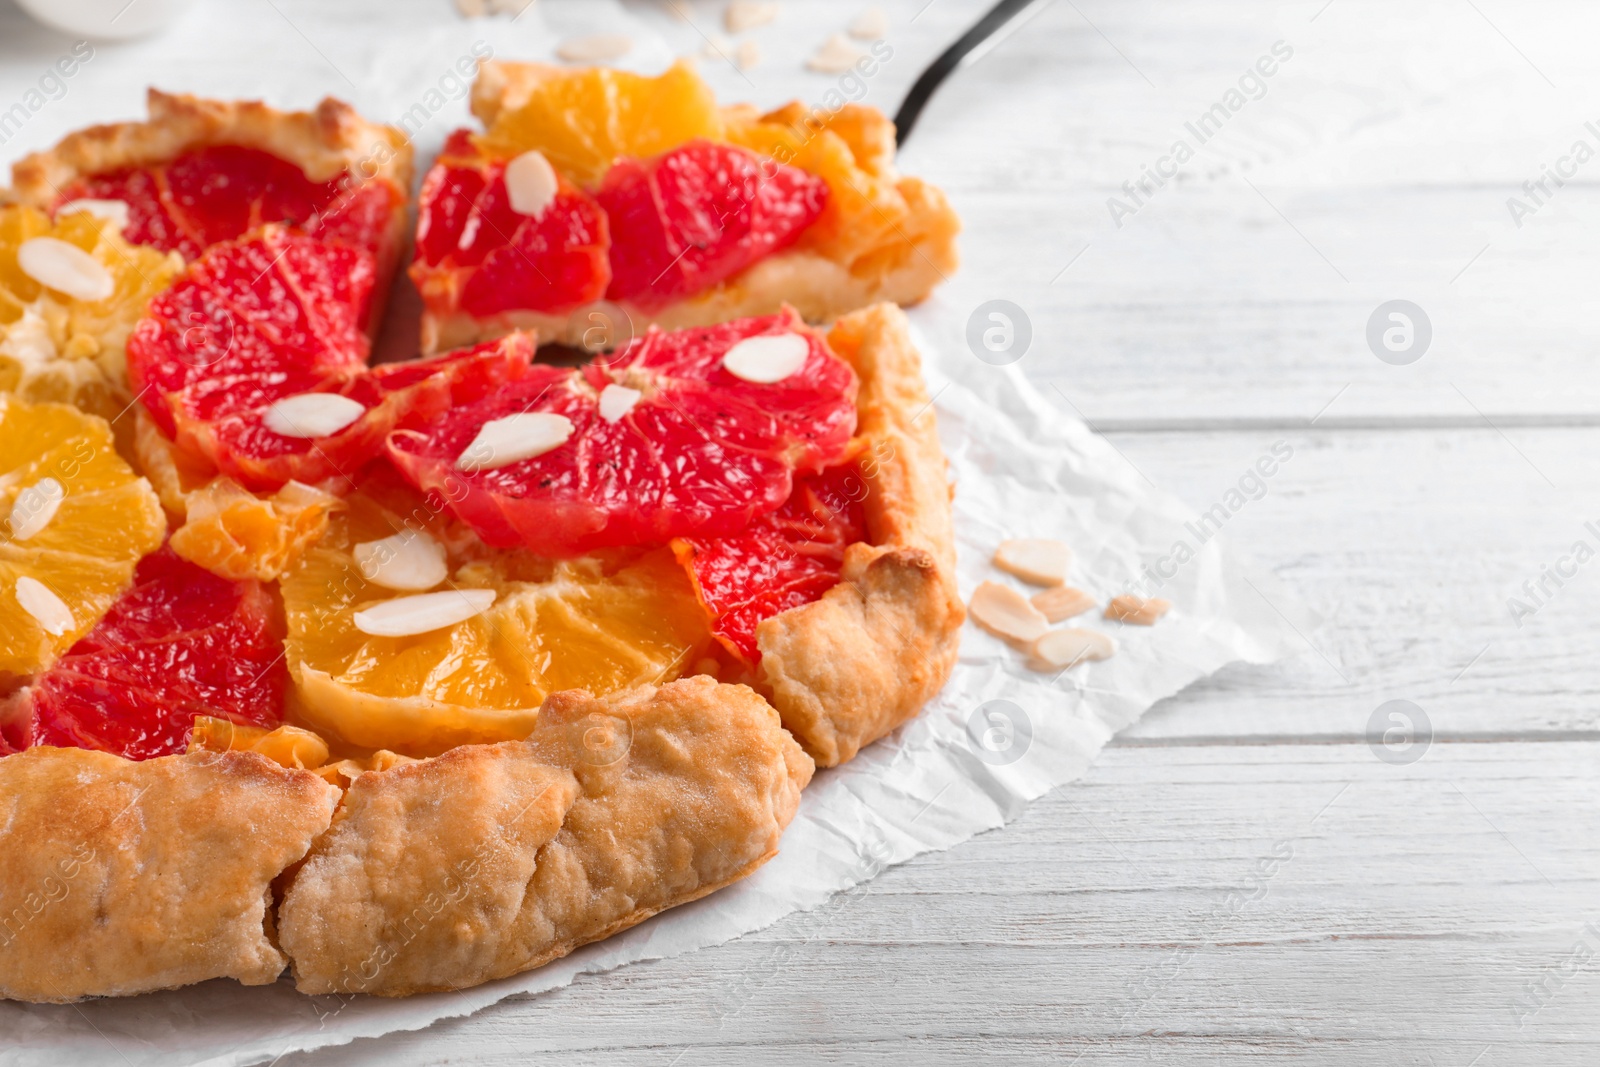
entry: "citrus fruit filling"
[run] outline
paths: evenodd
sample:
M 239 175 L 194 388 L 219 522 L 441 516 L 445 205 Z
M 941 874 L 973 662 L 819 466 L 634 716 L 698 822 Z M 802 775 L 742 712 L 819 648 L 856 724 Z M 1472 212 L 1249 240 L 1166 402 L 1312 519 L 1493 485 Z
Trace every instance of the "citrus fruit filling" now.
M 132 587 L 114 602 L 101 620 L 53 665 L 0 706 L 0 751 L 38 745 L 92 748 L 139 760 L 185 751 L 196 715 L 222 717 L 242 724 L 269 726 L 281 721 L 287 672 L 282 661 L 282 629 L 275 602 L 260 583 L 223 580 L 163 549 L 139 562 Z
M 761 661 L 756 634 L 759 623 L 773 616 L 816 600 L 838 583 L 847 546 L 867 539 L 863 507 L 866 484 L 853 466 L 845 465 L 797 479 L 789 498 L 777 510 L 759 517 L 739 533 L 719 539 L 679 539 L 672 547 L 692 575 L 697 592 L 710 616 L 713 635 L 738 660 L 752 669 Z
M 376 279 L 369 254 L 274 226 L 241 240 L 217 245 L 196 261 L 173 287 L 154 300 L 129 341 L 129 378 L 155 423 L 181 452 L 252 490 L 276 490 L 291 481 L 313 484 L 350 475 L 381 450 L 385 434 L 405 421 L 476 396 L 525 366 L 531 352 L 527 340 L 516 337 L 438 359 L 367 368 L 369 345 L 362 325 Z
M 129 401 L 125 376 L 125 343 L 149 299 L 169 285 L 182 267 L 178 257 L 130 245 L 120 237 L 114 223 L 84 211 L 62 213 L 53 223 L 43 211 L 26 206 L 0 206 L 0 389 L 28 400 L 70 403 L 108 419 L 116 417 Z
M 177 253 L 192 261 L 214 244 L 235 239 L 266 224 L 288 224 L 317 237 L 362 249 L 382 261 L 392 252 L 384 246 L 391 217 L 404 206 L 404 192 L 383 178 L 355 182 L 348 173 L 323 182 L 310 181 L 297 165 L 258 149 L 232 145 L 210 145 L 189 149 L 165 164 L 118 170 L 79 178 L 61 190 L 57 213 L 78 200 L 127 204 L 126 238 L 135 243 Z
M 0 690 L 8 678 L 24 678 L 48 666 L 89 630 L 131 582 L 137 561 L 162 543 L 166 521 L 152 488 L 117 455 L 107 422 L 60 404 L 30 404 L 0 392 Z
M 757 515 L 774 510 L 789 496 L 794 472 L 817 471 L 841 459 L 854 430 L 857 377 L 792 312 L 667 333 L 653 328 L 607 360 L 574 369 L 540 365 L 481 401 L 456 408 L 420 430 L 398 430 L 389 438 L 388 455 L 415 487 L 450 500 L 451 510 L 492 546 L 522 546 L 542 556 L 562 559 L 603 547 L 662 544 L 677 536 L 715 537 L 739 531 Z
M 667 549 L 613 553 L 565 563 L 489 548 L 448 514 L 442 497 L 420 494 L 379 472 L 346 501 L 327 534 L 281 582 L 288 623 L 287 657 L 295 681 L 294 712 L 304 723 L 349 744 L 424 756 L 458 745 L 526 737 L 545 696 L 559 689 L 584 688 L 597 693 L 672 679 L 695 662 L 710 642 L 706 619 L 686 575 Z
M 567 311 L 603 297 L 610 278 L 607 256 L 611 232 L 604 212 L 590 196 L 555 174 L 553 186 L 530 189 L 531 202 L 511 195 L 507 183 L 508 165 L 481 157 L 461 130 L 448 140 L 444 153 L 426 177 L 420 197 L 415 260 L 410 272 L 430 309 L 442 311 L 458 307 L 479 318 L 519 309 L 553 313 Z

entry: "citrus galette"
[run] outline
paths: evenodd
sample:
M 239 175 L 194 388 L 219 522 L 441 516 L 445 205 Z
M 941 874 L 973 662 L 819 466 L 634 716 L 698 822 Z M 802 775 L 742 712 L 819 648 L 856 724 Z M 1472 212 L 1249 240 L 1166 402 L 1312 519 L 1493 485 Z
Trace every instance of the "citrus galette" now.
M 486 69 L 475 98 L 488 133 L 453 136 L 424 184 L 415 264 L 439 353 L 373 366 L 370 351 L 402 244 L 411 151 L 400 131 L 368 123 L 333 100 L 305 114 L 152 93 L 150 121 L 89 129 L 19 163 L 0 205 L 0 757 L 0 996 L 41 1002 L 140 993 L 224 976 L 259 985 L 289 969 L 302 992 L 397 995 L 461 987 L 526 970 L 743 877 L 771 857 L 816 767 L 838 765 L 919 712 L 952 670 L 960 624 L 946 468 L 903 313 L 875 297 L 918 298 L 930 283 L 919 258 L 950 266 L 954 221 L 934 191 L 893 175 L 871 115 L 839 112 L 776 165 L 787 119 L 714 108 L 698 79 L 680 67 L 657 80 L 501 64 Z M 566 338 L 564 312 L 604 297 L 637 315 L 637 334 L 578 367 L 539 361 L 537 341 Z M 839 186 L 860 183 L 901 222 L 875 230 Z M 685 235 L 688 215 L 725 224 L 710 244 Z

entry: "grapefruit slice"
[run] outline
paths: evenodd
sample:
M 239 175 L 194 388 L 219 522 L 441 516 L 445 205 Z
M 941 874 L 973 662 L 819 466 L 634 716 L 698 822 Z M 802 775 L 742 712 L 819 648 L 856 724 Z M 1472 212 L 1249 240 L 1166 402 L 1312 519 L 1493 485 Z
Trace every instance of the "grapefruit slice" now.
M 57 211 L 76 200 L 120 201 L 128 205 L 128 222 L 124 232 L 128 240 L 196 260 L 207 248 L 268 224 L 290 224 L 308 234 L 364 250 L 381 262 L 390 262 L 387 233 L 391 217 L 404 206 L 404 192 L 385 179 L 355 180 L 347 173 L 325 182 L 311 182 L 298 166 L 259 149 L 230 145 L 209 145 L 188 150 L 165 164 L 113 171 L 76 180 L 62 189 Z
M 125 343 L 150 298 L 170 284 L 182 268 L 180 258 L 126 243 L 113 223 L 83 211 L 63 214 L 53 223 L 43 211 L 25 206 L 0 207 L 0 389 L 26 400 L 68 403 L 108 419 L 116 418 L 130 400 L 125 375 Z M 110 283 L 105 296 L 92 299 L 50 286 L 46 280 L 71 286 L 75 279 Z M 73 273 L 64 245 L 89 255 L 88 272 Z M 65 265 L 69 274 L 56 279 L 52 271 Z
M 415 487 L 450 499 L 452 510 L 493 546 L 523 546 L 544 557 L 565 558 L 603 547 L 660 544 L 678 536 L 714 537 L 733 533 L 789 497 L 793 471 L 816 471 L 841 459 L 854 428 L 857 378 L 792 311 L 710 327 L 664 332 L 654 328 L 605 361 L 574 370 L 542 365 L 477 403 L 457 408 L 424 429 L 396 431 L 389 439 L 388 455 Z M 723 361 L 751 375 L 738 355 L 773 343 L 796 359 L 780 379 L 764 382 L 738 377 Z M 560 442 L 538 437 L 554 426 L 568 435 Z
M 15 750 L 35 745 L 91 748 L 138 760 L 185 751 L 196 715 L 207 715 L 249 725 L 270 726 L 280 722 L 287 675 L 282 659 L 282 628 L 273 598 L 258 582 L 227 582 L 163 549 L 139 562 L 133 587 L 119 597 L 99 623 L 51 667 L 8 701 L 9 708 L 0 712 L 4 744 Z
M 46 667 L 93 626 L 130 582 L 138 559 L 160 546 L 166 521 L 152 489 L 117 455 L 108 423 L 63 404 L 29 404 L 0 392 L 0 689 L 9 678 L 27 677 Z
M 867 538 L 863 507 L 866 484 L 853 466 L 845 465 L 797 479 L 790 497 L 778 510 L 759 517 L 739 533 L 720 539 L 680 539 L 673 542 L 674 552 L 693 578 L 697 593 L 710 616 L 712 632 L 722 646 L 752 671 L 760 660 L 755 631 L 760 622 L 779 613 L 815 601 L 839 582 L 846 547 Z
M 567 311 L 603 297 L 610 275 L 606 257 L 611 235 L 605 214 L 592 198 L 558 175 L 554 197 L 535 215 L 516 212 L 507 189 L 506 164 L 482 157 L 463 130 L 451 134 L 443 154 L 427 174 L 420 197 L 415 260 L 410 272 L 431 311 L 446 312 L 459 308 L 479 318 L 518 308 L 549 313 Z
M 330 531 L 281 582 L 289 630 L 287 653 L 295 684 L 294 708 L 299 718 L 325 734 L 364 748 L 385 748 L 420 757 L 458 745 L 525 738 L 546 695 L 559 689 L 584 688 L 597 694 L 679 676 L 710 644 L 705 619 L 687 577 L 668 551 L 615 553 L 562 563 L 489 548 L 446 512 L 443 497 L 419 494 L 379 468 L 332 521 Z M 400 637 L 375 635 L 360 628 L 370 611 L 403 598 L 441 593 L 458 599 L 492 590 L 492 605 L 463 619 Z M 445 562 L 433 575 L 402 564 L 414 554 Z
M 713 286 L 795 241 L 822 212 L 828 196 L 828 184 L 799 169 L 763 160 L 747 149 L 697 139 L 647 161 L 621 160 L 609 170 L 596 196 L 611 221 L 613 236 L 610 264 L 613 277 L 607 295 L 612 300 L 626 300 L 646 309 L 655 309 Z
M 156 299 L 129 342 L 129 378 L 155 423 L 184 452 L 249 489 L 273 491 L 292 481 L 313 484 L 354 472 L 381 449 L 386 434 L 409 417 L 422 418 L 481 395 L 525 366 L 532 352 L 528 339 L 519 336 L 435 359 L 367 368 L 368 343 L 361 324 L 375 281 L 370 255 L 272 226 L 244 240 L 219 245 L 204 255 L 173 288 Z

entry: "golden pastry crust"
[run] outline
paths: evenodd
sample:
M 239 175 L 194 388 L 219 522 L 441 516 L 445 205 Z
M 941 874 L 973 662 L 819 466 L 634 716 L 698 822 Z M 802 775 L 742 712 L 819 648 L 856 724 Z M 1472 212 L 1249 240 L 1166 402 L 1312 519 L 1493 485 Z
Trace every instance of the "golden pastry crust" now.
M 361 179 L 384 178 L 406 192 L 412 180 L 413 154 L 410 143 L 400 129 L 367 121 L 347 104 L 330 97 L 309 112 L 284 112 L 257 101 L 216 101 L 185 94 L 169 94 L 153 88 L 147 94 L 149 120 L 95 126 L 71 134 L 52 148 L 26 156 L 14 165 L 11 198 L 49 209 L 59 197 L 59 190 L 79 177 L 166 162 L 187 150 L 205 145 L 228 144 L 259 149 L 297 164 L 312 181 L 328 181 L 348 171 Z
M 698 677 L 598 699 L 576 690 L 550 696 L 528 741 L 461 747 L 433 759 L 363 774 L 353 782 L 337 820 L 293 878 L 279 913 L 279 935 L 302 993 L 364 993 L 394 996 L 468 986 L 531 969 L 743 877 L 773 856 L 814 765 L 780 725 L 775 711 L 750 689 Z
M 0 760 L 0 946 L 0 997 L 62 1003 L 88 996 L 132 995 L 227 976 L 249 985 L 274 982 L 289 963 L 272 939 L 272 881 L 303 856 L 329 824 L 340 791 L 310 772 L 286 770 L 257 754 L 199 752 L 134 763 L 96 750 L 38 747 Z
M 964 609 L 955 582 L 955 555 L 946 464 L 937 436 L 936 422 L 903 312 L 886 303 L 841 318 L 827 337 L 833 350 L 856 369 L 861 382 L 858 404 L 859 463 L 866 486 L 863 502 L 870 541 L 847 549 L 841 582 L 816 602 L 775 615 L 757 627 L 761 680 L 785 723 L 821 767 L 838 765 L 918 713 L 946 682 L 956 660 Z

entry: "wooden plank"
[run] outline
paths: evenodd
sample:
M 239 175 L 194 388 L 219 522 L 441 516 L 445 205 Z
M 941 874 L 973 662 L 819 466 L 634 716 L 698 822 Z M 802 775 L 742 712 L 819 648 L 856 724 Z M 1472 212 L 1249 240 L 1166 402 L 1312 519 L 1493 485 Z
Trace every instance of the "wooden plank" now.
M 571 1063 L 744 1063 L 757 1056 L 788 1062 L 908 1063 L 965 1059 L 1113 1063 L 1139 1056 L 1174 1063 L 1472 1063 L 1552 1064 L 1592 1062 L 1600 1047 L 1591 1019 L 1600 928 L 1587 927 L 1600 876 L 1591 845 L 1600 824 L 1600 783 L 1593 774 L 1595 744 L 1438 744 L 1410 767 L 1380 763 L 1363 745 L 1113 748 L 1084 782 L 1048 795 L 1011 827 L 906 865 L 819 909 L 723 947 L 581 979 L 568 990 L 487 1010 L 481 1017 L 282 1063 L 522 1062 L 541 1052 Z

